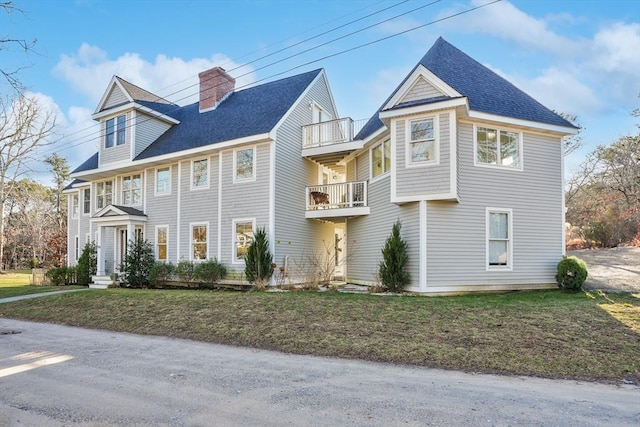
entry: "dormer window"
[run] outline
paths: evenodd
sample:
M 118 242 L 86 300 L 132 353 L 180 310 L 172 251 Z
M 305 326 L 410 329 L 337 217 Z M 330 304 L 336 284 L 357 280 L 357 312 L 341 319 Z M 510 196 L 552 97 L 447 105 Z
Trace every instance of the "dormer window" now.
M 114 118 L 108 119 L 105 123 L 105 148 L 109 148 L 115 145 L 124 145 L 126 138 L 126 115 L 123 114 Z

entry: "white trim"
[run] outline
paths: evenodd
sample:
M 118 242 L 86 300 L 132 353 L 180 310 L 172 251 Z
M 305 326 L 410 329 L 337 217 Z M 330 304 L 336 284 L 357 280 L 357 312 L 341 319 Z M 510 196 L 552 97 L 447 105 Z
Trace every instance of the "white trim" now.
M 130 157 L 131 159 L 135 158 L 135 140 L 136 140 L 135 136 L 136 132 L 132 131 L 136 128 L 135 126 L 137 122 L 136 117 L 137 117 L 135 109 L 134 111 L 131 111 L 131 117 L 128 124 L 126 119 L 125 122 L 125 143 L 126 145 L 127 134 L 127 130 L 130 137 Z
M 566 204 L 564 184 L 564 142 L 561 138 L 560 145 L 560 171 L 561 177 L 560 181 L 561 203 L 562 234 L 561 240 L 562 242 L 562 248 L 561 250 L 562 256 L 566 256 L 566 208 L 565 204 Z
M 170 250 L 169 226 L 167 223 L 162 225 L 156 225 L 155 227 L 154 242 L 154 246 L 155 260 L 159 261 L 170 262 L 169 248 Z M 166 260 L 160 260 L 159 258 L 158 243 L 159 245 L 158 238 L 158 231 L 161 227 L 166 229 Z
M 256 144 L 251 146 L 243 147 L 239 147 L 233 150 L 232 157 L 233 155 L 232 164 L 233 162 L 232 177 L 232 181 L 234 184 L 248 182 L 255 182 L 257 173 L 256 166 L 257 168 L 257 148 Z M 238 178 L 237 173 L 237 153 L 241 151 L 246 151 L 249 150 L 253 150 L 252 161 L 252 176 L 247 178 Z
M 91 118 L 95 120 L 117 113 L 130 110 L 134 111 L 139 110 L 155 118 L 160 119 L 166 122 L 173 124 L 179 124 L 180 121 L 147 107 L 132 101 L 129 101 L 128 103 L 115 107 L 96 113 L 92 114 Z M 176 111 L 181 107 L 174 105 Z M 165 104 L 168 105 L 173 105 L 171 104 Z
M 222 248 L 221 250 L 222 244 L 222 193 L 223 161 L 223 156 L 221 151 L 218 155 L 218 204 L 217 208 L 218 212 L 217 219 L 217 259 L 221 262 Z
M 159 196 L 164 196 L 171 195 L 172 173 L 172 164 L 167 166 L 162 166 L 154 168 L 154 179 L 153 184 L 154 192 L 154 196 L 158 197 Z M 168 192 L 157 192 L 158 180 L 158 171 L 162 169 L 168 169 L 169 171 Z
M 391 110 L 381 111 L 379 114 L 380 119 L 388 119 L 417 114 L 431 113 L 437 110 L 446 110 L 461 106 L 467 106 L 467 98 L 456 98 L 454 99 L 446 100 L 425 104 Z
M 438 200 L 445 201 L 459 201 L 457 194 L 453 193 L 437 193 L 435 194 L 423 194 L 404 196 L 400 196 L 392 195 L 391 200 L 390 198 L 391 203 L 401 204 L 404 203 L 424 201 L 434 201 Z
M 390 176 L 390 198 L 392 202 L 396 195 L 397 175 L 397 156 L 394 154 L 397 153 L 397 123 L 394 119 L 390 124 L 390 138 L 391 142 L 392 158 Z
M 270 143 L 270 147 L 269 184 L 269 216 L 268 220 L 269 226 L 268 234 L 270 250 L 275 260 L 276 258 L 275 233 L 275 168 L 276 146 L 275 142 Z
M 456 114 L 455 110 L 449 111 L 449 127 L 450 169 L 450 194 L 456 194 L 456 198 L 457 196 L 458 189 L 457 182 L 457 168 L 458 164 L 457 157 L 457 127 Z
M 495 122 L 504 123 L 508 125 L 518 126 L 530 128 L 535 128 L 558 133 L 565 135 L 573 135 L 577 134 L 578 130 L 573 128 L 547 124 L 533 121 L 519 119 L 503 116 L 481 112 L 473 110 L 469 110 L 468 115 L 470 118 Z
M 114 85 L 118 86 L 118 87 L 129 101 L 129 102 L 133 102 L 133 98 L 130 95 L 127 90 L 124 89 L 118 78 L 114 75 L 111 80 L 102 96 L 94 113 L 91 118 L 102 109 L 108 98 L 108 97 L 112 90 Z
M 439 119 L 438 115 L 428 115 L 430 116 L 416 117 L 405 120 L 405 139 L 404 143 L 405 149 L 405 168 L 436 166 L 440 164 L 440 143 L 439 138 L 440 134 L 439 129 Z M 414 141 L 411 140 L 411 126 L 413 122 L 421 121 L 423 120 L 432 120 L 433 132 L 433 137 L 434 159 L 416 162 L 412 161 L 411 157 L 412 153 L 411 146 L 413 142 L 429 142 L 429 139 Z
M 491 169 L 508 170 L 522 172 L 524 169 L 524 137 L 523 132 L 519 130 L 501 127 L 488 127 L 483 125 L 473 124 L 473 157 L 474 167 L 491 168 Z M 490 129 L 497 132 L 496 138 L 497 146 L 497 156 L 499 155 L 500 149 L 500 133 L 503 132 L 514 133 L 518 134 L 518 149 L 519 163 L 518 167 L 508 166 L 510 165 L 493 164 L 478 162 L 477 155 L 477 135 L 478 127 L 482 127 L 486 129 Z M 498 156 L 496 160 L 501 160 Z
M 429 84 L 439 91 L 445 96 L 456 97 L 463 96 L 420 63 L 416 67 L 405 80 L 400 87 L 398 87 L 393 95 L 383 107 L 382 110 L 390 108 L 396 105 L 399 101 L 405 97 L 407 93 L 411 90 L 420 77 L 424 78 Z
M 231 241 L 232 245 L 231 250 L 232 251 L 231 256 L 231 260 L 232 264 L 237 265 L 244 265 L 244 259 L 238 259 L 236 249 L 237 249 L 236 232 L 236 225 L 239 223 L 247 223 L 252 222 L 252 230 L 255 239 L 256 225 L 256 218 L 254 217 L 252 218 L 237 218 L 232 220 Z
M 189 222 L 189 260 L 193 262 L 202 262 L 210 259 L 210 232 L 209 221 L 200 221 L 196 222 Z M 202 260 L 198 260 L 194 259 L 193 254 L 193 226 L 206 226 L 206 257 Z
M 485 263 L 486 271 L 513 271 L 514 260 L 513 259 L 513 248 L 514 244 L 513 227 L 513 210 L 510 208 L 504 208 L 486 207 L 485 216 Z M 507 258 L 507 266 L 490 266 L 489 261 L 490 224 L 490 213 L 506 213 L 508 216 L 508 221 Z
M 204 190 L 209 189 L 210 183 L 210 174 L 211 170 L 210 161 L 210 156 L 209 156 L 199 158 L 190 160 L 190 171 L 189 175 L 190 189 L 192 191 Z M 202 161 L 204 160 L 208 161 L 207 162 L 206 170 L 207 176 L 206 183 L 201 186 L 194 186 L 194 163 Z
M 148 177 L 148 173 L 149 169 L 145 169 L 143 173 L 144 177 L 142 183 L 143 184 L 141 189 L 142 191 L 141 198 L 142 196 L 143 206 L 143 212 L 147 212 L 147 196 L 146 198 L 147 193 Z
M 427 232 L 427 202 L 423 200 L 419 202 L 419 233 L 420 238 L 419 243 L 419 287 L 421 292 L 426 292 L 428 284 L 427 279 L 428 264 L 427 247 L 427 239 L 428 235 Z
M 182 190 L 181 186 L 182 178 L 182 161 L 178 161 L 177 174 L 177 192 L 178 190 L 176 205 L 177 209 L 176 220 L 176 262 L 180 262 L 180 248 L 181 240 L 180 242 L 181 232 L 181 198 Z
M 384 139 L 378 143 L 374 144 L 368 148 L 369 160 L 369 179 L 371 183 L 376 182 L 390 175 L 391 173 L 391 165 L 393 164 L 394 158 L 391 146 L 391 138 L 386 138 L 388 139 Z M 384 143 L 389 142 L 389 155 L 390 165 L 389 170 L 383 171 L 380 175 L 373 177 L 373 162 L 374 161 L 373 150 L 380 146 L 382 149 L 382 164 L 384 167 Z

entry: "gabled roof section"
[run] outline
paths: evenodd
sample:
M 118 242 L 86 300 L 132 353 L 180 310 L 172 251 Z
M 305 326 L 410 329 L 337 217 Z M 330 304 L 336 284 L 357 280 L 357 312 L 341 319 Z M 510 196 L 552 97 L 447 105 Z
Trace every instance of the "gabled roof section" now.
M 98 218 L 117 217 L 121 216 L 140 217 L 146 217 L 147 215 L 142 211 L 132 207 L 127 206 L 113 205 L 108 205 L 96 213 L 92 218 Z
M 94 113 L 95 114 L 108 109 L 136 101 L 144 101 L 156 104 L 171 105 L 175 107 L 176 105 L 159 96 L 137 86 L 125 80 L 118 76 L 113 76 L 98 105 Z
M 323 70 L 319 69 L 305 73 L 234 92 L 214 110 L 199 113 L 199 104 L 195 103 L 181 108 L 172 115 L 181 123 L 168 130 L 133 160 L 139 160 L 196 148 L 221 142 L 270 132 L 306 89 Z

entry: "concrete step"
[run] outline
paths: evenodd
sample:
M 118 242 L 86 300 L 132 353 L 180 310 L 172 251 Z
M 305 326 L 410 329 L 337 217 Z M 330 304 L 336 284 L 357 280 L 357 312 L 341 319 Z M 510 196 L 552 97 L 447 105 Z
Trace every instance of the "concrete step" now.
M 92 282 L 89 286 L 89 288 L 94 289 L 106 289 L 111 286 L 112 287 L 118 284 L 117 280 L 114 281 L 109 275 L 97 276 L 92 276 Z

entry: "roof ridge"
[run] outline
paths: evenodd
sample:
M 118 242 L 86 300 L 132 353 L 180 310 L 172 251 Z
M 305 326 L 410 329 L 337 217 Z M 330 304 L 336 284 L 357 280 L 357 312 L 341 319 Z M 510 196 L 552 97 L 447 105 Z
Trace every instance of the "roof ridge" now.
M 154 102 L 168 104 L 177 105 L 147 90 L 128 81 L 117 75 L 114 75 L 114 77 L 124 88 L 134 100 L 142 100 L 150 102 Z M 134 96 L 134 93 L 138 93 L 138 96 Z

